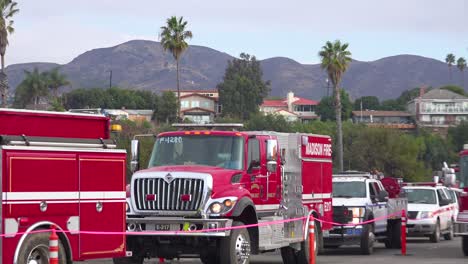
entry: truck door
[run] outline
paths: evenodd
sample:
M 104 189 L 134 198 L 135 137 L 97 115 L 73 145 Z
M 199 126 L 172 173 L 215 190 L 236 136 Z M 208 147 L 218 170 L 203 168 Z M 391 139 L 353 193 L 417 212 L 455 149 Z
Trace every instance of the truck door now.
M 370 196 L 372 203 L 372 210 L 374 214 L 374 219 L 378 219 L 375 223 L 375 232 L 378 233 L 385 232 L 387 227 L 387 202 L 381 201 L 378 200 L 378 195 L 381 190 L 379 185 L 377 181 L 372 180 L 370 181 L 369 182 L 369 188 Z
M 278 141 L 270 136 L 261 136 L 257 138 L 260 140 L 261 156 L 261 180 L 266 189 L 265 193 L 262 197 L 263 202 L 270 204 L 274 204 L 279 205 L 279 201 L 280 195 L 281 190 L 278 185 L 279 180 L 280 170 L 279 166 L 280 162 L 278 155 Z M 269 159 L 268 155 L 269 151 L 274 154 L 269 158 L 277 162 L 276 171 L 268 171 L 268 165 Z M 272 149 L 268 151 L 268 140 L 276 142 L 276 147 L 270 146 Z
M 262 166 L 261 143 L 259 138 L 249 138 L 248 142 L 247 165 L 247 172 L 250 178 L 250 190 L 254 204 L 256 205 L 256 209 L 259 213 L 273 210 L 266 205 L 265 206 L 267 194 L 266 177 L 266 167 Z
M 95 233 L 80 233 L 80 259 L 84 259 L 114 257 L 120 253 L 120 256 L 125 256 L 125 228 L 126 224 L 125 193 L 125 175 L 126 171 L 125 162 L 125 153 L 112 155 L 111 153 L 108 154 L 83 154 L 79 155 L 80 197 L 80 228 L 81 232 L 97 232 Z M 115 232 L 121 234 L 101 234 L 98 232 Z

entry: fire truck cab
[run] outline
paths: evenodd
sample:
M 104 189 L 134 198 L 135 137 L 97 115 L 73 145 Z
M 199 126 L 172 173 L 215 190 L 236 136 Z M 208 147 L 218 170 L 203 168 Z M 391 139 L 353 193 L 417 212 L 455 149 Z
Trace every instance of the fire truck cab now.
M 464 146 L 464 150 L 461 151 L 460 156 L 460 186 L 463 190 L 463 192 L 460 196 L 459 203 L 459 211 L 455 225 L 455 235 L 462 237 L 462 249 L 465 255 L 468 256 L 468 144 Z
M 127 221 L 127 245 L 131 258 L 116 258 L 113 263 L 142 263 L 145 257 L 182 258 L 200 257 L 203 263 L 248 263 L 250 255 L 280 249 L 285 263 L 308 263 L 308 237 L 305 232 L 309 213 L 320 219 L 331 221 L 332 212 L 331 199 L 331 177 L 332 173 L 331 138 L 327 136 L 295 133 L 222 131 L 218 130 L 192 130 L 162 133 L 157 136 L 148 169 L 136 171 L 132 176 Z M 332 227 L 316 222 L 317 242 L 321 246 L 321 232 Z M 137 154 L 137 141 L 132 151 Z
M 109 119 L 103 116 L 52 112 L 0 109 L 0 263 L 29 264 L 42 264 L 49 263 L 49 239 L 52 226 L 57 230 L 59 251 L 58 256 L 60 264 L 91 259 L 125 256 L 125 192 L 126 154 L 125 150 L 118 150 L 110 138 Z M 88 232 L 114 232 L 118 234 L 103 234 Z

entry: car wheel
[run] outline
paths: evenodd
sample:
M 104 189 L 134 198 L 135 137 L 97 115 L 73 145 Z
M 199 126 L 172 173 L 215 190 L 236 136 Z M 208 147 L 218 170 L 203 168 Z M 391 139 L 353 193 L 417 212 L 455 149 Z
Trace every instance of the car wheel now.
M 440 222 L 441 221 L 437 220 L 436 226 L 434 231 L 432 235 L 430 237 L 430 241 L 433 243 L 438 243 L 440 240 Z
M 463 236 L 462 239 L 462 249 L 465 256 L 468 256 L 468 236 Z
M 375 238 L 373 225 L 372 224 L 368 224 L 363 227 L 363 232 L 361 236 L 361 241 L 360 245 L 361 253 L 365 255 L 370 255 L 373 253 L 374 247 Z
M 454 221 L 452 220 L 449 227 L 448 233 L 444 234 L 444 239 L 447 240 L 453 240 L 454 236 L 454 232 L 453 225 Z

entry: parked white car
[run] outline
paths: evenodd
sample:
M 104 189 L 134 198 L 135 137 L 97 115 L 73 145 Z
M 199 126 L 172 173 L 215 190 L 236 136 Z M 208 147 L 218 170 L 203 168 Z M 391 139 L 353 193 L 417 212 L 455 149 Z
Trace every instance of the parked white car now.
M 419 185 L 417 186 L 406 186 L 403 188 L 408 200 L 408 221 L 407 226 L 408 232 L 408 236 L 428 236 L 431 242 L 436 243 L 440 241 L 440 236 L 443 235 L 446 240 L 452 240 L 453 238 L 454 211 L 455 207 L 452 202 L 452 200 L 447 188 L 441 185 L 431 186 L 425 186 Z

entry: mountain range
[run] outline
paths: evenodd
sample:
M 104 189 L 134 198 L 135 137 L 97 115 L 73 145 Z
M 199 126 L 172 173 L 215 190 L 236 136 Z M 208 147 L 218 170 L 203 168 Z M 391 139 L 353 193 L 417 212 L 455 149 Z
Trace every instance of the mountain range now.
M 71 83 L 70 87 L 66 87 L 61 91 L 67 91 L 77 88 L 109 88 L 110 74 L 112 70 L 112 85 L 123 88 L 151 90 L 157 92 L 176 89 L 176 64 L 170 53 L 164 51 L 158 42 L 142 40 L 133 40 L 113 47 L 93 49 L 80 55 L 67 64 L 62 64 L 39 62 L 9 65 L 6 69 L 12 92 L 24 78 L 24 70 L 32 71 L 36 66 L 40 71 L 50 70 L 55 67 L 59 67 L 61 72 L 65 74 Z M 450 83 L 449 69 L 444 62 L 430 58 L 412 55 L 397 55 L 369 62 L 353 60 L 343 78 L 342 87 L 348 91 L 352 98 L 357 98 L 361 96 L 378 96 L 381 100 L 398 97 L 404 91 L 415 87 L 426 86 L 438 87 Z M 264 79 L 271 81 L 271 96 L 284 97 L 288 91 L 293 91 L 296 95 L 316 100 L 332 92 L 332 85 L 327 85 L 325 72 L 321 69 L 320 64 L 302 64 L 286 57 L 275 57 L 261 60 Z M 207 47 L 191 45 L 183 55 L 180 63 L 181 71 L 181 90 L 190 90 L 197 89 L 201 90 L 214 89 L 222 80 L 228 61 L 234 58 L 230 55 Z M 452 66 L 453 84 L 462 85 L 462 76 L 459 70 Z M 464 71 L 464 78 L 468 81 L 468 71 Z

